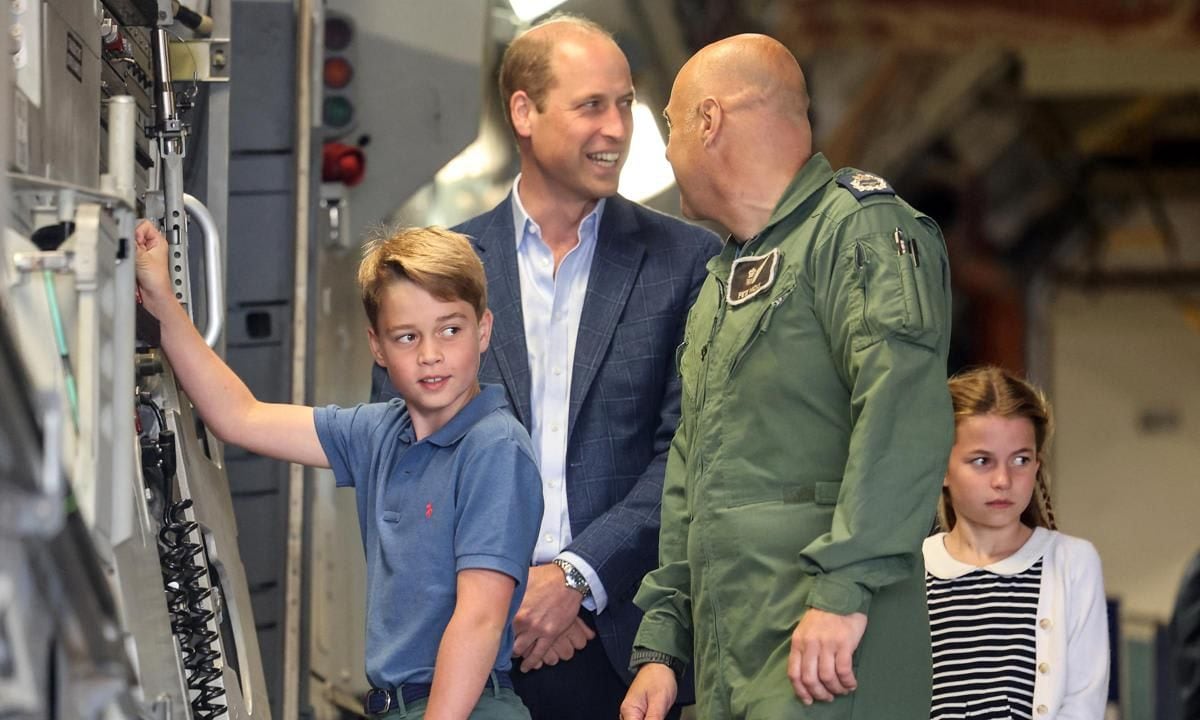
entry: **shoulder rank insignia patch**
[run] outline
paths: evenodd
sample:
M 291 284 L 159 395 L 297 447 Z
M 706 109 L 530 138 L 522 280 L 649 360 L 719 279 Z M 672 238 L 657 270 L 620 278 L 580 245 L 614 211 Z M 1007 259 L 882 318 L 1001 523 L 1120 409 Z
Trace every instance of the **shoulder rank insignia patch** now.
M 727 291 L 727 301 L 732 307 L 746 302 L 771 287 L 775 279 L 781 253 L 777 248 L 764 255 L 738 258 L 733 262 Z
M 894 195 L 895 192 L 886 180 L 876 175 L 861 171 L 856 171 L 840 175 L 835 182 L 848 190 L 858 199 L 875 194 L 887 194 Z

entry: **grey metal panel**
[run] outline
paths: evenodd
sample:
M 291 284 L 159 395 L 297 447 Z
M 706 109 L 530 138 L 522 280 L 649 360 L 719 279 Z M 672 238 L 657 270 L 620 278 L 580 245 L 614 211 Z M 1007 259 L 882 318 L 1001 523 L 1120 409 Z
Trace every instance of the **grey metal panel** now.
M 240 499 L 271 492 L 281 492 L 286 483 L 288 471 L 287 464 L 259 456 L 231 446 L 227 446 L 225 456 L 227 471 L 237 477 L 239 481 L 232 487 L 236 504 Z
M 296 161 L 291 153 L 279 153 L 275 154 L 240 154 L 231 158 L 230 165 L 229 192 L 233 194 L 272 192 L 291 192 L 295 184 L 294 170 Z
M 282 623 L 267 626 L 260 623 L 258 627 L 259 646 L 263 649 L 263 667 L 266 680 L 267 693 L 272 702 L 273 708 L 282 708 L 282 658 L 283 654 Z
M 256 623 L 258 642 L 261 651 L 268 695 L 275 707 L 281 707 L 284 599 L 284 568 L 281 559 L 284 549 L 287 501 L 285 494 L 280 493 L 246 496 L 235 496 L 235 512 L 240 530 L 240 546 L 249 550 L 243 559 L 250 588 L 250 597 Z M 279 487 L 285 487 L 287 466 L 281 463 L 273 463 L 284 470 Z M 231 475 L 245 469 L 240 467 L 236 470 L 230 466 Z
M 100 58 L 87 38 L 97 35 L 98 17 L 92 24 L 81 27 L 75 12 L 69 20 L 60 14 L 55 6 L 47 5 L 44 21 L 43 53 L 43 71 L 44 77 L 43 106 L 39 112 L 31 110 L 31 132 L 41 133 L 41 154 L 44 164 L 31 166 L 30 173 L 89 187 L 97 187 L 99 183 L 99 158 L 100 130 L 99 123 L 81 123 L 77 119 L 92 117 L 98 113 L 100 98 Z
M 292 294 L 293 248 L 291 243 L 290 212 L 293 201 L 290 194 L 277 193 L 253 194 L 240 194 L 229 197 L 229 265 L 227 271 L 227 303 L 231 306 L 241 303 L 288 301 Z
M 374 58 L 356 68 L 355 97 L 360 120 L 354 135 L 371 135 L 363 183 L 347 191 L 351 210 L 351 238 L 356 243 L 364 229 L 384 220 L 430 180 L 450 160 L 478 136 L 484 82 L 480 67 L 400 44 L 395 39 L 364 33 L 360 40 L 360 54 Z
M 290 396 L 290 385 L 287 377 L 288 365 L 284 345 L 244 347 L 229 345 L 227 362 L 240 378 L 252 389 L 259 400 L 266 402 L 287 402 Z
M 224 285 L 228 286 L 229 188 L 232 125 L 231 120 L 231 86 L 227 83 L 210 83 L 207 87 L 207 101 L 201 110 L 204 114 L 204 147 L 192 155 L 203 168 L 203 181 L 195 183 L 197 190 L 212 216 L 221 240 L 221 267 L 225 270 Z M 214 37 L 230 38 L 232 18 L 230 0 L 212 0 L 209 4 L 209 14 L 214 20 Z M 227 43 L 227 68 L 231 71 L 240 71 L 231 43 Z M 218 348 L 218 352 L 223 352 L 223 345 Z
M 131 424 L 113 421 L 127 411 L 135 388 L 131 369 L 134 358 L 134 307 L 117 300 L 135 293 L 134 266 L 124 258 L 127 250 L 123 240 L 134 224 L 133 209 L 122 208 L 115 214 L 94 203 L 81 204 L 74 213 L 76 231 L 63 247 L 74 254 L 74 287 L 67 292 L 74 295 L 76 328 L 68 333 L 77 388 L 80 442 L 85 460 L 76 459 L 76 494 L 95 503 L 89 521 L 99 533 L 117 543 L 130 533 L 131 513 L 126 498 L 135 492 L 132 452 L 136 437 Z M 96 478 L 86 477 L 94 471 Z
M 78 0 L 44 0 L 45 5 L 61 18 L 69 27 L 79 34 L 82 42 L 90 50 L 92 54 L 98 57 L 101 51 L 101 37 L 98 29 L 101 18 L 98 8 L 99 3 L 93 2 L 82 2 Z M 93 107 L 92 112 L 97 112 Z
M 281 531 L 286 522 L 286 504 L 281 494 L 266 494 L 240 496 L 234 510 L 238 520 L 241 545 L 264 549 L 283 549 L 278 547 L 282 537 Z M 282 582 L 283 568 L 274 561 L 273 554 L 259 552 L 242 558 L 249 578 L 255 578 L 250 584 L 252 594 L 258 594 L 263 584 L 271 579 Z M 282 613 L 277 609 L 261 616 L 256 609 L 255 616 L 258 621 L 277 619 Z
M 288 303 L 281 303 L 272 305 L 261 304 L 240 306 L 228 310 L 226 329 L 227 344 L 244 347 L 271 344 L 278 345 L 290 333 L 291 309 Z
M 263 0 L 232 2 L 232 55 L 234 59 L 229 90 L 230 134 L 227 266 L 227 359 L 260 400 L 287 402 L 290 398 L 294 254 L 295 162 L 294 102 L 295 18 L 294 3 Z M 285 651 L 283 634 L 288 465 L 232 449 L 227 453 L 227 470 L 238 493 L 233 500 L 242 532 L 241 540 L 255 614 L 268 693 L 277 717 L 285 706 L 282 659 Z
M 237 59 L 237 67 L 231 90 L 231 111 L 233 132 L 230 139 L 232 152 L 253 151 L 283 151 L 294 146 L 294 130 L 291 109 L 294 105 L 293 68 L 295 59 L 294 12 L 291 5 L 269 2 L 235 2 L 233 6 L 232 52 Z

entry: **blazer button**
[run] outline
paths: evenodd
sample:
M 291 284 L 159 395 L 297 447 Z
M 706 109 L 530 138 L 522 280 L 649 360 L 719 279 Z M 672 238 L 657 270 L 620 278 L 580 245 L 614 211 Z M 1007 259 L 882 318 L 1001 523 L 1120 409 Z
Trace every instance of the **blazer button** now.
M 1050 667 L 1048 663 L 1043 662 L 1038 665 L 1038 671 L 1043 674 L 1049 673 Z
M 1048 618 L 1044 618 L 1039 621 L 1039 626 L 1043 629 L 1049 629 L 1052 625 L 1052 621 Z
M 1036 712 L 1040 715 L 1045 715 L 1048 711 L 1048 707 L 1044 705 L 1040 705 L 1036 707 Z

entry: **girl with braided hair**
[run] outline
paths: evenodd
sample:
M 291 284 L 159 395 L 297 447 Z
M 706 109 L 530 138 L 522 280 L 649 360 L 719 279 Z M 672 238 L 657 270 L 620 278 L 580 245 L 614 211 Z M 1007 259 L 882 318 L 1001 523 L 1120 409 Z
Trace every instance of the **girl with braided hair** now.
M 933 652 L 932 719 L 960 718 L 1094 720 L 1104 716 L 1109 673 L 1106 607 L 1099 556 L 1091 543 L 1056 531 L 1043 465 L 1053 426 L 1050 406 L 1039 389 L 999 367 L 981 367 L 954 376 L 949 383 L 955 414 L 955 444 L 951 450 L 939 508 L 940 531 L 923 543 Z

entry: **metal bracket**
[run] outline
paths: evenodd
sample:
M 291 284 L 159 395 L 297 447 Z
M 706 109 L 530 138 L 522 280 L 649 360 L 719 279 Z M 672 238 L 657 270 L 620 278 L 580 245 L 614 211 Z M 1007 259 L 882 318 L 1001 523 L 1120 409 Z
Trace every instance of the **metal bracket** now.
M 166 205 L 164 193 L 160 190 L 146 192 L 142 197 L 144 208 L 144 216 L 151 218 L 160 218 L 164 216 L 166 211 Z
M 231 44 L 229 38 L 197 39 L 170 42 L 169 48 L 171 79 L 177 82 L 228 82 L 230 78 L 230 70 Z
M 174 9 L 171 0 L 157 0 L 156 6 L 157 10 L 157 27 L 168 27 L 174 23 Z
M 29 273 L 41 271 L 48 271 L 61 274 L 71 273 L 74 259 L 74 253 L 70 251 L 43 251 L 41 252 L 18 252 L 13 254 L 13 263 L 18 272 Z

